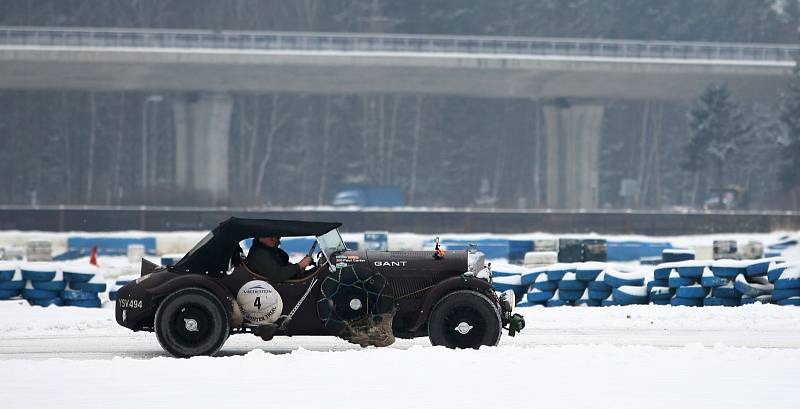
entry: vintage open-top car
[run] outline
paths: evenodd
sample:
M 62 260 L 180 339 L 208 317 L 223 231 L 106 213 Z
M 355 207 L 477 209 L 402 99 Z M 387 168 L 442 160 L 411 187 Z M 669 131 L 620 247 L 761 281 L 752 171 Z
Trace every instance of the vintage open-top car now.
M 406 338 L 428 336 L 432 344 L 455 348 L 477 348 L 482 345 L 496 346 L 505 327 L 512 336 L 524 327 L 524 319 L 512 311 L 514 300 L 513 292 L 496 293 L 491 284 L 491 270 L 484 265 L 484 259 L 466 251 L 408 251 L 352 251 L 347 249 L 338 231 L 339 223 L 230 218 L 221 223 L 174 265 L 160 267 L 143 259 L 141 277 L 119 289 L 116 305 L 116 319 L 119 324 L 135 331 L 154 331 L 161 346 L 171 354 L 181 357 L 213 354 L 220 349 L 230 334 L 251 333 L 268 340 L 277 335 L 333 335 L 361 345 L 387 346 L 394 342 L 395 337 Z M 281 282 L 272 282 L 245 262 L 239 242 L 249 238 L 268 236 L 294 237 L 316 236 L 309 255 L 319 246 L 315 264 L 299 277 Z

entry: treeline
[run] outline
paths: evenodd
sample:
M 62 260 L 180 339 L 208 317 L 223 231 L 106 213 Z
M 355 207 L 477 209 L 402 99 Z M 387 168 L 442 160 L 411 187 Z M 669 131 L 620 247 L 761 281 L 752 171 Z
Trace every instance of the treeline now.
M 338 186 L 355 183 L 402 186 L 411 205 L 446 206 L 543 207 L 544 125 L 539 101 L 414 95 L 356 95 L 234 94 L 229 153 L 230 197 L 213 203 L 200 192 L 180 191 L 175 184 L 175 128 L 172 103 L 178 94 L 165 93 L 49 91 L 0 91 L 0 204 L 207 205 L 315 205 L 329 203 Z M 387 1 L 297 0 L 293 1 L 211 0 L 7 0 L 0 3 L 0 24 L 10 25 L 372 32 L 538 36 L 672 40 L 797 43 L 800 2 L 796 0 L 671 0 L 416 1 Z M 600 167 L 599 206 L 647 208 L 698 207 L 718 183 L 716 172 L 683 166 L 692 131 L 687 117 L 693 102 L 606 101 Z M 742 186 L 750 193 L 752 208 L 797 208 L 783 194 L 793 186 L 791 172 L 772 165 L 787 145 L 786 121 L 781 122 L 779 100 L 773 104 L 740 106 L 753 121 L 745 143 L 730 160 L 739 164 L 725 169 L 725 183 Z M 634 195 L 621 195 L 622 180 L 633 180 L 639 188 Z
M 408 33 L 578 37 L 585 38 L 616 38 L 648 40 L 719 41 L 734 42 L 794 42 L 798 40 L 798 24 L 800 20 L 800 6 L 796 0 L 497 0 L 225 0 L 4 0 L 0 5 L 0 24 L 15 25 L 162 28 L 189 28 L 223 30 L 271 30 Z

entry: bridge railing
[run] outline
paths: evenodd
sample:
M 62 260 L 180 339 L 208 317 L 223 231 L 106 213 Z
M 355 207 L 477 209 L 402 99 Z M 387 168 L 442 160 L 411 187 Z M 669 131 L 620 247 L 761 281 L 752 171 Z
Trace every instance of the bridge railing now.
M 443 36 L 282 32 L 221 32 L 186 30 L 163 30 L 159 31 L 114 29 L 60 29 L 25 27 L 0 27 L 0 45 L 11 46 L 149 48 L 212 49 L 356 52 L 496 54 L 520 56 L 597 57 L 616 58 L 698 60 L 790 61 L 800 56 L 800 46 L 789 45 L 645 41 L 577 39 L 464 36 Z

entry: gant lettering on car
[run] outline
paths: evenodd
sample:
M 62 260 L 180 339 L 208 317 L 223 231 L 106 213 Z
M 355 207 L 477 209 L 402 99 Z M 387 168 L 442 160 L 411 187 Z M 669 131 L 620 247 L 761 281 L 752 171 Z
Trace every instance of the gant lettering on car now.
M 374 264 L 377 267 L 405 267 L 407 263 L 407 261 L 375 261 Z

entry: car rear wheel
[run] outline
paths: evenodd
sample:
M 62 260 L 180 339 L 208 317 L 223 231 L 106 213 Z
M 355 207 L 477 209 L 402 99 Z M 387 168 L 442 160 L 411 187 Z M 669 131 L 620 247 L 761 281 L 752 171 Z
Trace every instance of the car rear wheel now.
M 211 355 L 218 351 L 227 339 L 229 334 L 229 320 L 224 306 L 212 293 L 200 288 L 187 288 L 176 292 L 168 296 L 159 306 L 155 315 L 155 331 L 159 342 L 163 349 L 177 357 L 189 357 L 203 355 Z
M 445 295 L 434 307 L 428 321 L 428 332 L 430 340 L 433 345 L 441 345 L 451 348 L 472 348 L 476 349 L 483 345 L 494 346 L 498 343 L 501 335 L 502 327 L 500 312 L 492 301 L 484 295 L 474 291 L 462 290 Z

